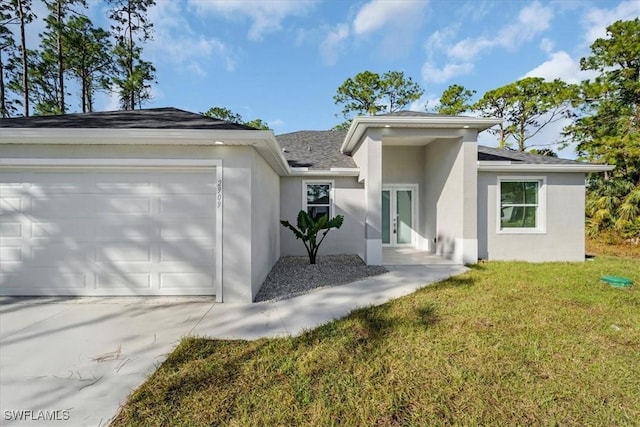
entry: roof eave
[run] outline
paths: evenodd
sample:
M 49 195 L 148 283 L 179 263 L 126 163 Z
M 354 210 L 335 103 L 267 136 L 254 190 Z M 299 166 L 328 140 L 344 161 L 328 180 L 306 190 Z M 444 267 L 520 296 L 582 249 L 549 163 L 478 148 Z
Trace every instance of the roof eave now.
M 301 168 L 294 168 L 296 167 L 290 169 L 290 176 L 311 176 L 334 177 L 351 177 L 360 175 L 360 168 L 333 168 L 326 170 L 315 169 Z
M 480 132 L 501 123 L 502 119 L 492 118 L 449 116 L 430 116 L 432 117 L 420 116 L 415 117 L 407 116 L 358 116 L 353 119 L 341 147 L 341 152 L 347 154 L 351 154 L 358 144 L 365 131 L 369 128 L 402 127 L 407 128 L 428 128 L 432 129 L 436 128 L 453 129 L 475 129 Z
M 520 163 L 496 164 L 499 162 L 488 162 L 478 161 L 478 171 L 489 172 L 562 172 L 564 173 L 569 172 L 584 173 L 603 172 L 612 170 L 616 167 L 611 165 L 589 164 L 524 164 Z
M 3 128 L 0 144 L 53 144 L 76 145 L 199 145 L 230 146 L 253 146 L 279 175 L 289 175 L 289 167 L 272 132 L 267 130 L 231 130 L 199 129 L 106 129 L 84 128 Z

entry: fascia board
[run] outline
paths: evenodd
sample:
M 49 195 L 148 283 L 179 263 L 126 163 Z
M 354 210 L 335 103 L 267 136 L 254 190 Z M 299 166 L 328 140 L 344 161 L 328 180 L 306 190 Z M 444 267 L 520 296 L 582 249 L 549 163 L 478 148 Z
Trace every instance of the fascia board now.
M 383 128 L 388 127 L 411 128 L 420 128 L 475 129 L 480 132 L 501 123 L 501 119 L 493 118 L 471 117 L 417 117 L 395 116 L 358 116 L 353 119 L 344 141 L 341 147 L 341 153 L 350 154 L 355 150 L 367 128 Z
M 587 164 L 582 165 L 578 164 L 519 164 L 485 164 L 482 162 L 478 162 L 478 171 L 501 172 L 579 172 L 584 173 L 612 171 L 616 166 L 609 165 Z
M 266 139 L 273 134 L 269 131 L 185 129 L 107 129 L 85 128 L 2 128 L 0 132 L 0 143 L 33 144 L 112 144 L 116 145 L 131 144 L 173 145 L 180 144 L 214 145 L 216 141 L 221 141 L 238 144 L 243 143 L 249 145 L 257 140 Z

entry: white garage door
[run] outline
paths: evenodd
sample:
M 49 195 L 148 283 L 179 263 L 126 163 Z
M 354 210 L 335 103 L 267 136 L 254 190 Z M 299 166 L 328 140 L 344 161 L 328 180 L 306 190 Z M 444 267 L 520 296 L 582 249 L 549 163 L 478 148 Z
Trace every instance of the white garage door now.
M 0 170 L 0 295 L 214 295 L 216 287 L 216 175 L 214 167 L 193 170 L 170 168 L 125 168 L 45 169 L 31 170 L 10 169 Z

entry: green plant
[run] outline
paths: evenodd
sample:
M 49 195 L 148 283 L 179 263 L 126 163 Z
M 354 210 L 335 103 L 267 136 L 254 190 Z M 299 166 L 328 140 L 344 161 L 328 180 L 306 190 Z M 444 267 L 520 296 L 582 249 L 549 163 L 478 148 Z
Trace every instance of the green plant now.
M 284 227 L 288 228 L 293 232 L 297 239 L 301 239 L 308 253 L 310 264 L 316 264 L 317 253 L 320 246 L 330 229 L 335 228 L 337 229 L 341 227 L 344 219 L 342 215 L 338 215 L 331 219 L 325 214 L 315 221 L 306 211 L 302 210 L 298 213 L 297 220 L 297 227 L 282 219 L 281 223 Z M 318 242 L 317 236 L 322 231 L 322 236 Z

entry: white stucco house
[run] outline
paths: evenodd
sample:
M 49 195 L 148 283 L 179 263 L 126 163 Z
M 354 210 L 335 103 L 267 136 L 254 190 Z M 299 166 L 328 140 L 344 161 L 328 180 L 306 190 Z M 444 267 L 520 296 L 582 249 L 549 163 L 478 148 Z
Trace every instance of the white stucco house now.
M 606 171 L 612 167 L 478 146 L 478 133 L 498 123 L 497 119 L 445 116 L 410 111 L 354 119 L 348 131 L 305 131 L 279 135 L 170 108 L 22 118 L 0 119 L 0 295 L 215 295 L 220 302 L 252 302 L 269 271 L 280 256 L 305 254 L 302 244 L 278 222 L 282 219 L 294 220 L 299 210 L 345 216 L 343 228 L 330 232 L 320 254 L 359 254 L 368 265 L 384 264 L 383 246 L 407 246 L 432 252 L 460 263 L 474 263 L 478 260 L 579 261 L 584 259 L 585 173 Z

